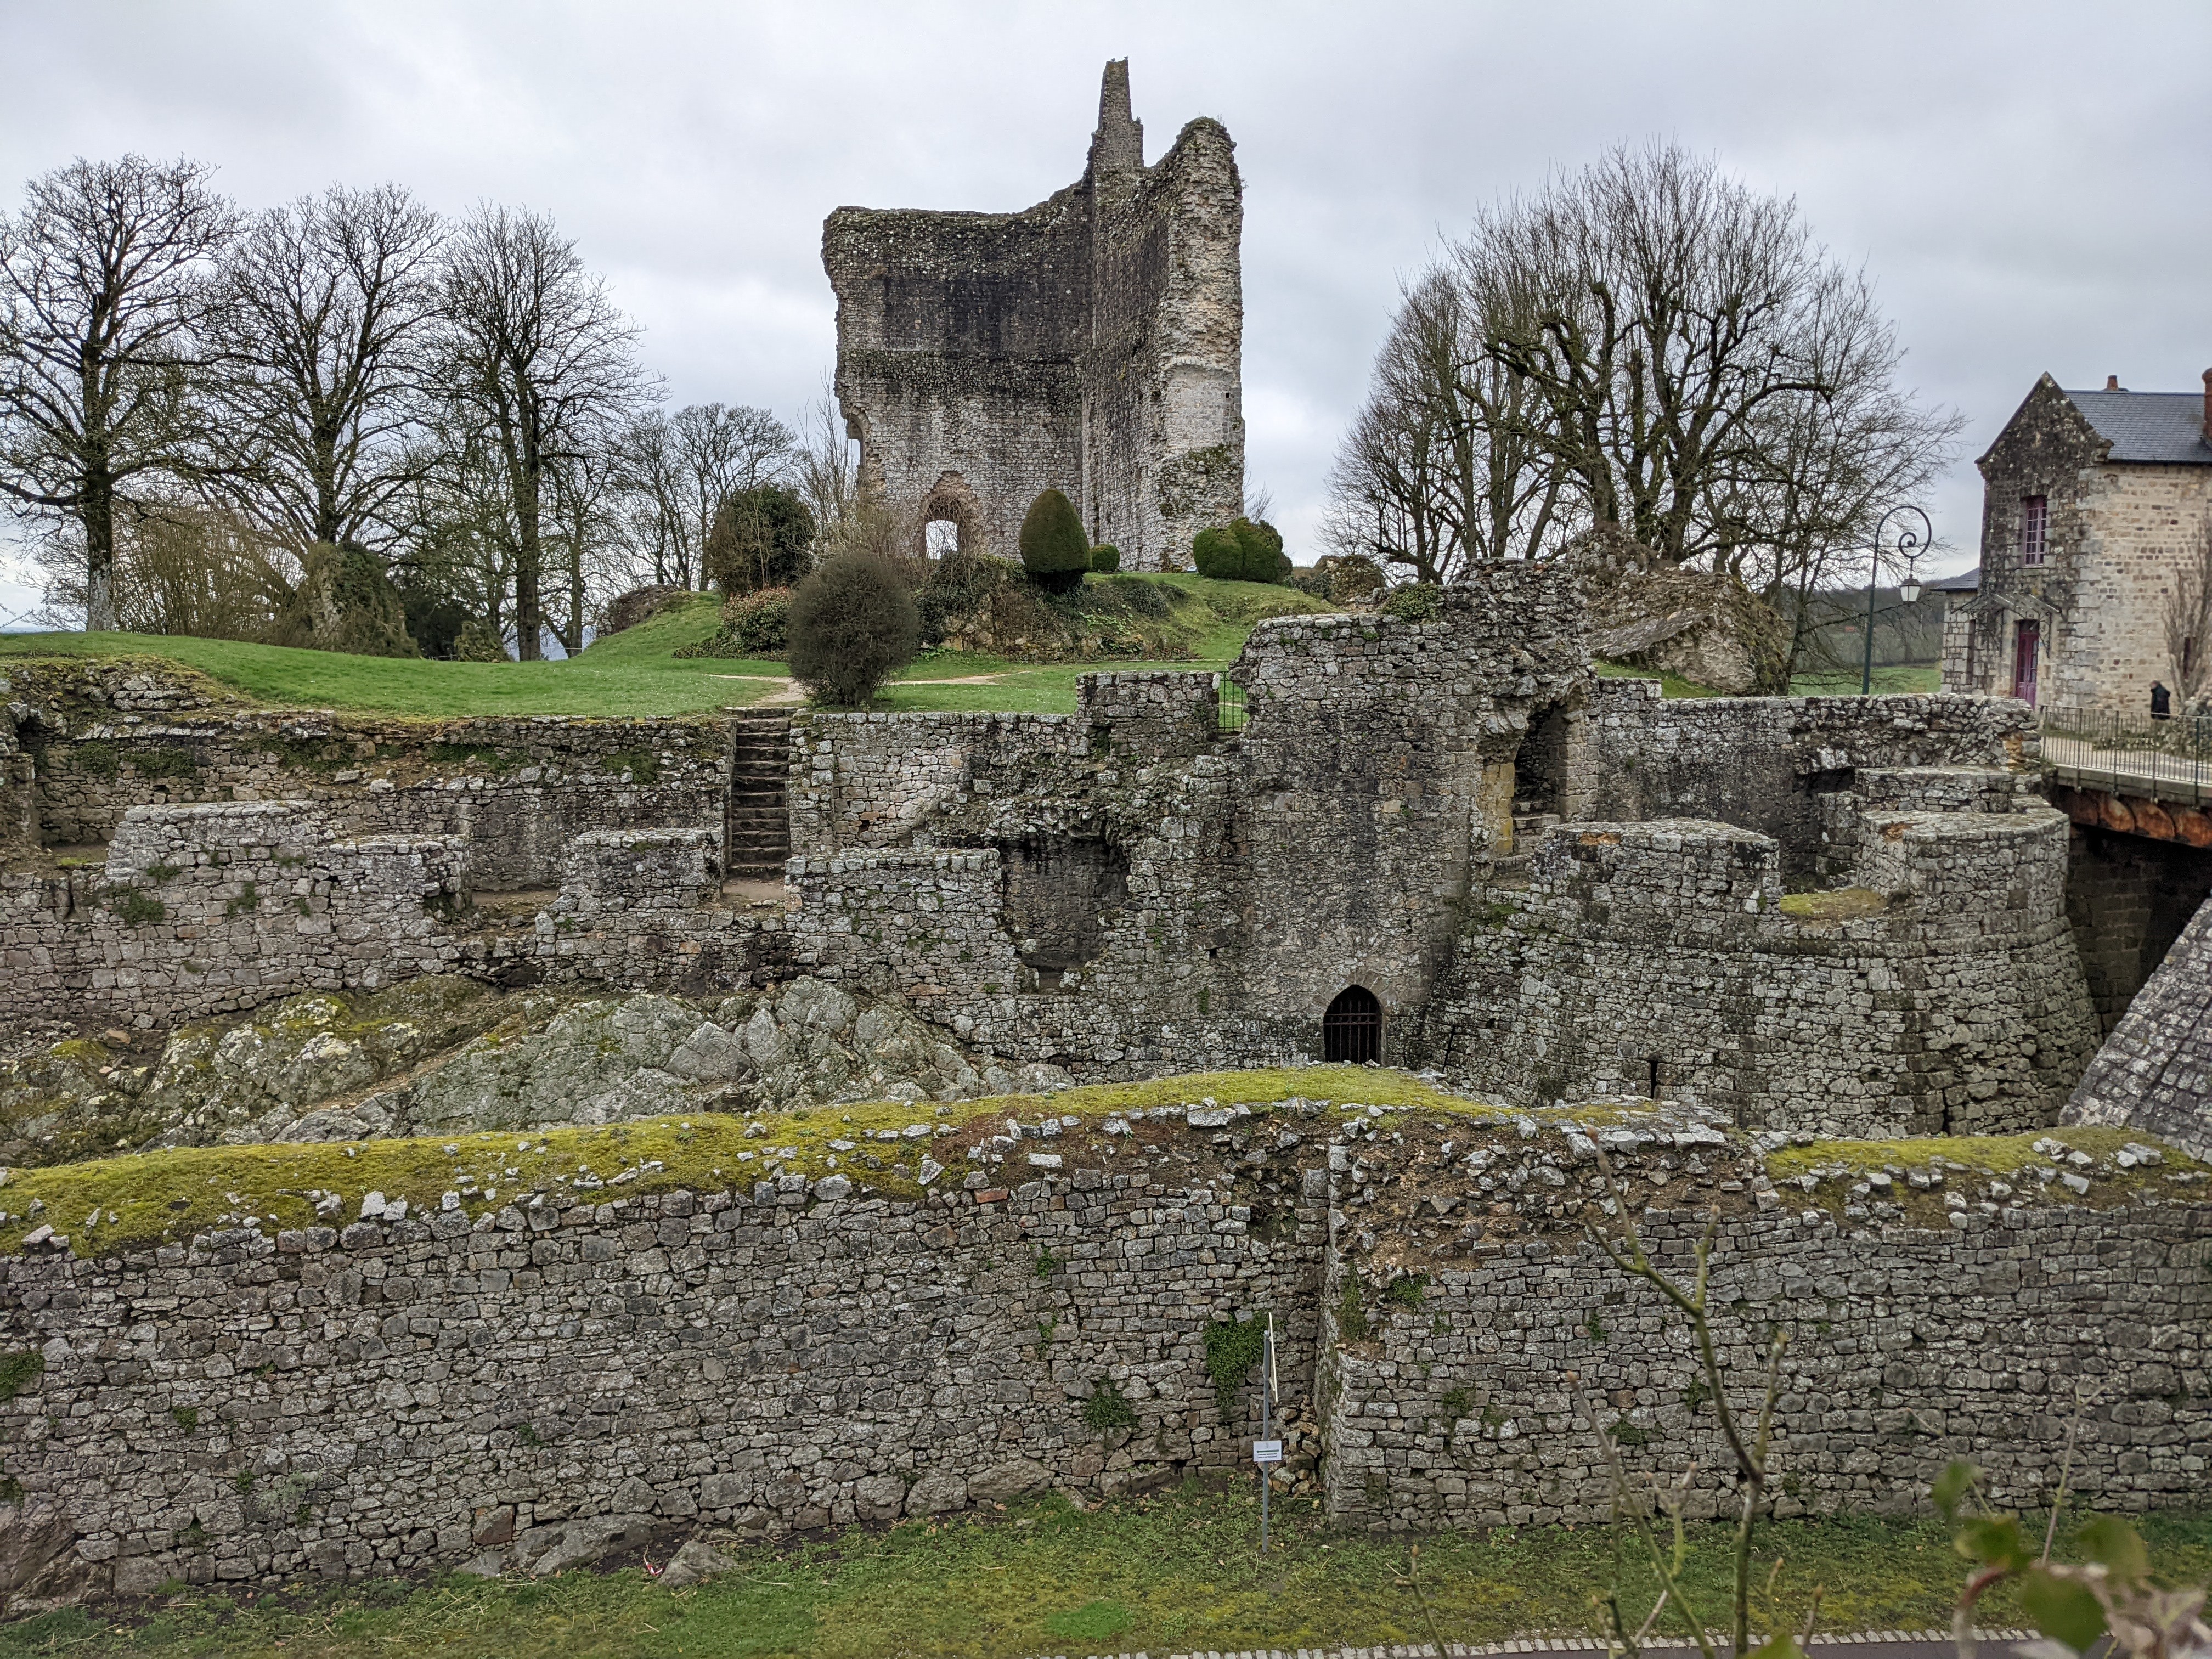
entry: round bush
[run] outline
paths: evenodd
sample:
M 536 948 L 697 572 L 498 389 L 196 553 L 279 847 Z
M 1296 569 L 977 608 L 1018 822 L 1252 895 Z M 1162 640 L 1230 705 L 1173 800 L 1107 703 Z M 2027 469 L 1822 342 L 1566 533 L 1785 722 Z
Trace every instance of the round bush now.
M 1094 573 L 1112 573 L 1120 570 L 1121 556 L 1118 549 L 1109 544 L 1095 547 L 1091 550 L 1090 568 Z
M 703 553 L 704 574 L 727 594 L 738 595 L 772 587 L 787 587 L 800 580 L 811 567 L 816 528 L 811 512 L 793 490 L 772 483 L 735 492 L 723 501 L 714 518 Z
M 919 622 L 914 599 L 901 570 L 888 559 L 864 554 L 846 554 L 829 560 L 797 587 L 789 603 L 787 659 L 792 673 L 819 702 L 854 708 L 871 702 L 890 672 L 913 659 L 919 643 Z
M 1018 540 L 1023 564 L 1031 579 L 1050 592 L 1066 592 L 1079 584 L 1082 576 L 1091 567 L 1091 544 L 1075 508 L 1066 495 L 1058 489 L 1047 489 L 1037 496 L 1024 519 Z
M 1240 517 L 1229 525 L 1200 531 L 1193 541 L 1194 558 L 1199 574 L 1216 580 L 1279 583 L 1288 577 L 1293 566 L 1283 551 L 1282 537 L 1270 524 Z

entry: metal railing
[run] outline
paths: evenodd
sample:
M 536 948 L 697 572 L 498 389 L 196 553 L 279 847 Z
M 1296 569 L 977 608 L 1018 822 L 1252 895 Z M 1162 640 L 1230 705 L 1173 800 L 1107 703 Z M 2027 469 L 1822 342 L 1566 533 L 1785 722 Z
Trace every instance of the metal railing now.
M 1240 732 L 1247 726 L 1249 716 L 1248 695 L 1244 689 L 1233 684 L 1224 677 L 1218 679 L 1218 729 L 1223 732 Z
M 2200 805 L 2212 801 L 2212 716 L 2199 712 L 2157 720 L 2147 714 L 2046 705 L 2038 711 L 2044 769 L 2062 783 L 2160 801 Z

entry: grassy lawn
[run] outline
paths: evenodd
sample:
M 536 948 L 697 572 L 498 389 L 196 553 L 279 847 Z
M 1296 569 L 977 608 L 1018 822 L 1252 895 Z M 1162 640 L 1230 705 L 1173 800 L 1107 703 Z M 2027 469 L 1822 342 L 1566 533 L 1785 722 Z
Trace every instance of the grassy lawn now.
M 786 665 L 774 659 L 676 659 L 674 650 L 714 635 L 719 623 L 719 600 L 703 594 L 592 647 L 572 662 L 474 664 L 371 658 L 183 636 L 120 634 L 0 634 L 0 672 L 14 658 L 149 656 L 179 661 L 257 702 L 283 707 L 351 708 L 429 717 L 479 714 L 684 715 L 750 704 L 785 690 Z M 901 711 L 931 709 L 1073 713 L 1079 675 L 1102 670 L 1217 671 L 1236 659 L 1253 624 L 1264 616 L 1327 608 L 1292 589 L 1170 574 L 1110 577 L 1117 584 L 1140 581 L 1172 587 L 1201 603 L 1179 606 L 1170 642 L 1190 654 L 1170 661 L 1106 660 L 1041 665 L 957 653 L 928 652 L 901 673 L 878 708 Z
M 67 1611 L 0 1626 L 0 1659 L 37 1655 L 224 1656 L 228 1659 L 447 1653 L 475 1659 L 616 1659 L 616 1656 L 807 1656 L 809 1659 L 889 1659 L 896 1655 L 1021 1659 L 1023 1656 L 1378 1644 L 1431 1639 L 1407 1576 L 1417 1540 L 1419 1577 L 1446 1641 L 1484 1642 L 1531 1630 L 1594 1630 L 1593 1600 L 1613 1583 L 1614 1537 L 1606 1527 L 1533 1528 L 1411 1539 L 1324 1529 L 1311 1502 L 1276 1504 L 1273 1553 L 1261 1557 L 1252 1498 L 1189 1492 L 1106 1504 L 1085 1514 L 1055 1498 L 939 1524 L 859 1528 L 783 1548 L 732 1548 L 739 1571 L 687 1592 L 661 1590 L 636 1566 L 535 1582 L 369 1583 L 337 1589 L 190 1595 L 118 1618 Z M 1759 1534 L 1758 1582 L 1780 1557 L 1773 1611 L 1796 1620 L 1819 1585 L 1822 1629 L 1943 1627 L 1964 1569 L 1938 1523 L 1860 1520 L 1772 1523 Z M 2158 1570 L 2193 1583 L 2212 1571 L 2212 1520 L 2167 1517 L 2142 1527 Z M 1724 1528 L 1693 1528 L 1686 1581 L 1713 1624 L 1724 1623 L 1729 1558 Z M 1648 1606 L 1649 1574 L 1629 1569 L 1620 1577 L 1625 1606 Z M 2018 1621 L 2008 1599 L 1984 1601 L 1985 1626 Z

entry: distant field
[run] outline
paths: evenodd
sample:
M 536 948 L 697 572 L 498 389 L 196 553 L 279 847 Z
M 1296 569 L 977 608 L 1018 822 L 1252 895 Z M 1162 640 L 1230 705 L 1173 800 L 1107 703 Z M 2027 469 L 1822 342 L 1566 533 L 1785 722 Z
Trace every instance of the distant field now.
M 358 709 L 423 717 L 471 715 L 681 716 L 747 706 L 769 699 L 798 702 L 783 663 L 771 659 L 677 659 L 673 652 L 716 633 L 720 606 L 714 595 L 698 595 L 645 623 L 595 644 L 572 662 L 476 664 L 362 657 L 176 635 L 65 633 L 0 635 L 0 671 L 10 659 L 42 656 L 163 657 L 188 665 L 255 702 L 273 706 Z M 1074 712 L 1078 677 L 1102 670 L 1220 671 L 1236 660 L 1253 625 L 1264 616 L 1316 608 L 1315 602 L 1289 589 L 1174 574 L 1114 578 L 1168 585 L 1203 601 L 1203 607 L 1184 607 L 1173 643 L 1190 654 L 1170 660 L 1104 659 L 1040 665 L 951 651 L 927 653 L 897 677 L 877 707 L 887 711 Z M 1940 677 L 1934 667 L 1877 669 L 1875 689 L 1881 691 L 1933 691 Z M 1612 663 L 1599 663 L 1602 676 L 1658 678 L 1668 698 L 1717 695 L 1692 682 Z M 1791 689 L 1799 695 L 1856 693 L 1856 674 L 1799 676 Z

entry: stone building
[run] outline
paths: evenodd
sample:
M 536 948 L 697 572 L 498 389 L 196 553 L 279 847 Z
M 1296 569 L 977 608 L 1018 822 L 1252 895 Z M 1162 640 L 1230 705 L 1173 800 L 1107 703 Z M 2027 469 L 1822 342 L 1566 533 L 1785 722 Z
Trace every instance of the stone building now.
M 1105 68 L 1098 124 L 1083 179 L 1024 211 L 1006 214 L 840 208 L 825 222 L 823 258 L 838 302 L 837 392 L 850 434 L 860 442 L 862 477 L 910 526 L 917 550 L 946 544 L 1012 556 L 1023 514 L 1041 490 L 1057 487 L 1075 501 L 1094 542 L 1118 546 L 1125 570 L 1186 567 L 1193 535 L 1242 511 L 1244 428 L 1241 410 L 1241 185 L 1228 132 L 1211 118 L 1193 119 L 1157 164 L 1144 163 L 1142 125 L 1132 117 L 1126 59 Z
M 2130 392 L 2111 379 L 2103 391 L 2068 391 L 2045 374 L 1978 463 L 1986 484 L 1979 592 L 1952 604 L 1946 619 L 1942 684 L 1946 690 L 2018 696 L 2032 703 L 2146 713 L 2154 679 L 2172 686 L 2185 671 L 2167 638 L 2166 610 L 2185 561 L 2194 558 L 2212 512 L 2212 371 L 2207 371 L 2203 393 Z M 2212 641 L 2191 639 L 2179 648 L 2192 662 Z

